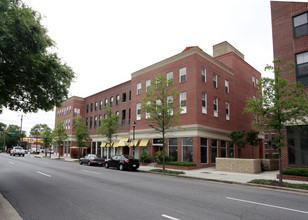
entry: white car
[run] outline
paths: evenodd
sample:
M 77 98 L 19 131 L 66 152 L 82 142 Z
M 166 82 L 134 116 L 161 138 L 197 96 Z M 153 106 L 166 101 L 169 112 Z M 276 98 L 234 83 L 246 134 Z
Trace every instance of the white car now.
M 40 149 L 39 148 L 35 149 L 37 148 L 31 148 L 30 150 L 30 154 L 39 154 L 40 153 Z
M 10 152 L 10 156 L 15 156 L 16 155 L 25 157 L 23 156 L 25 156 L 25 152 L 23 148 L 21 147 L 14 147 Z

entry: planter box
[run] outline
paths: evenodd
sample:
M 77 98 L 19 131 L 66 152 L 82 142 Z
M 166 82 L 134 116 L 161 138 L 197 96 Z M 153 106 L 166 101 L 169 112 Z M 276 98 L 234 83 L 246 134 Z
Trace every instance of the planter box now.
M 199 169 L 195 166 L 183 166 L 169 165 L 165 165 L 165 168 L 170 169 L 186 170 L 188 170 Z M 155 164 L 155 167 L 157 168 L 161 168 L 164 166 L 161 164 Z
M 285 175 L 284 176 L 283 174 L 282 179 L 291 180 L 300 181 L 304 181 L 308 182 L 308 177 L 302 176 Z M 278 173 L 277 175 L 277 179 L 279 179 L 280 175 Z
M 261 159 L 248 159 L 230 158 L 216 158 L 216 170 L 219 171 L 235 172 L 242 173 L 248 173 L 252 174 L 261 173 Z

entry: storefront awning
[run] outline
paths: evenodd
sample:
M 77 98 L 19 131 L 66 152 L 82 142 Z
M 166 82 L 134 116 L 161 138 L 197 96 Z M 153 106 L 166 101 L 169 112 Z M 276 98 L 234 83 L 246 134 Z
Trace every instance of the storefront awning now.
M 114 141 L 113 147 L 119 147 L 119 145 L 120 141 L 116 141 L 115 143 Z
M 128 137 L 124 137 L 122 138 L 121 138 L 119 142 L 119 146 L 126 146 L 125 143 L 128 142 L 129 138 Z
M 136 143 L 134 145 L 137 146 L 138 146 L 138 144 L 139 140 L 135 140 L 134 142 Z M 129 145 L 129 147 L 133 147 L 133 142 L 132 140 Z
M 139 146 L 144 147 L 146 147 L 148 144 L 149 143 L 149 139 L 142 139 L 139 144 Z
M 100 146 L 101 147 L 106 147 L 106 142 L 102 142 Z

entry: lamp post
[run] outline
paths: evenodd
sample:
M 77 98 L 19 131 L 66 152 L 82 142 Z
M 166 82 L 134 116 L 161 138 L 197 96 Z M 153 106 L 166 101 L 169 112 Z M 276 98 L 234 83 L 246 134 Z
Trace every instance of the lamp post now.
M 134 121 L 132 122 L 133 130 L 133 156 L 135 159 L 135 132 L 136 122 Z

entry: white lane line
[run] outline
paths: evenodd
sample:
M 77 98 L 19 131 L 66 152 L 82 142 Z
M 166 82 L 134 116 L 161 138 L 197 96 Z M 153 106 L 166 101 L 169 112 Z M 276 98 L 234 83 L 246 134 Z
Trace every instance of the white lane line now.
M 181 220 L 164 214 L 161 215 L 161 216 L 169 219 L 176 220 Z
M 9 161 L 10 164 L 14 164 L 16 163 L 10 162 Z
M 270 207 L 273 208 L 282 209 L 290 211 L 297 212 L 301 213 L 308 214 L 308 212 L 307 211 L 303 211 L 294 209 L 290 209 L 290 208 L 283 207 L 267 204 L 261 203 L 245 200 L 238 199 L 229 197 L 225 197 L 228 199 L 242 202 L 253 204 L 264 206 Z
M 89 171 L 87 170 L 80 170 L 82 171 L 94 174 L 102 174 L 98 172 Z
M 48 177 L 51 177 L 51 175 L 46 174 L 39 171 L 37 171 L 37 173 Z

